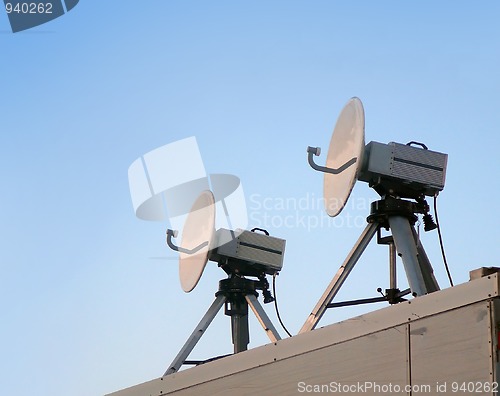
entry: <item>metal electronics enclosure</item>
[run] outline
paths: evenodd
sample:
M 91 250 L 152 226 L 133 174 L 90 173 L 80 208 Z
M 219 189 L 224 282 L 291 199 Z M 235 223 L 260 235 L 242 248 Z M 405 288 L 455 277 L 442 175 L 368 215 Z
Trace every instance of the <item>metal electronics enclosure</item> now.
M 493 395 L 498 391 L 499 355 L 498 331 L 500 320 L 499 274 L 492 274 L 472 281 L 330 325 L 204 364 L 113 393 L 112 396 L 214 395 L 223 396 L 288 395 L 313 392 L 334 393 L 342 386 L 345 393 L 362 394 L 453 394 L 453 387 L 466 385 L 474 394 Z M 347 393 L 345 386 L 355 386 Z
M 447 161 L 448 155 L 422 148 L 392 142 L 388 144 L 384 144 L 376 142 L 371 142 L 366 145 L 363 163 L 358 179 L 367 182 L 379 192 L 387 193 L 391 190 L 398 194 L 412 196 L 416 193 L 422 193 L 428 196 L 433 196 L 444 188 Z
M 286 240 L 259 233 L 245 230 L 237 230 L 233 231 L 222 228 L 216 231 L 215 237 L 217 248 L 212 250 L 210 260 L 219 262 L 227 258 L 232 259 L 254 269 L 259 272 L 264 272 L 271 275 L 282 270 Z

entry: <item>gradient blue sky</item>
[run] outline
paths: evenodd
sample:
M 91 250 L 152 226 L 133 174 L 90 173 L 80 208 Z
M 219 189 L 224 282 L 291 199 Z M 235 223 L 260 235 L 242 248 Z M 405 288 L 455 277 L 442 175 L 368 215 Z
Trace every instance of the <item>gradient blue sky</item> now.
M 498 201 L 498 130 L 500 122 L 500 4 L 496 1 L 471 2 L 331 1 L 196 1 L 82 1 L 72 11 L 57 20 L 22 33 L 11 34 L 6 13 L 0 11 L 1 87 L 0 175 L 2 180 L 0 222 L 1 395 L 30 391 L 42 395 L 100 395 L 161 376 L 211 302 L 222 272 L 210 263 L 196 290 L 184 295 L 178 282 L 176 261 L 151 258 L 173 256 L 164 243 L 166 224 L 136 220 L 128 191 L 127 168 L 138 157 L 159 146 L 193 135 L 197 137 L 207 173 L 233 173 L 242 179 L 252 225 L 266 225 L 272 234 L 287 239 L 285 265 L 277 283 L 282 317 L 293 334 L 297 332 L 360 233 L 370 202 L 378 197 L 365 183 L 357 183 L 348 206 L 339 219 L 328 220 L 314 201 L 322 196 L 322 176 L 307 166 L 307 145 L 327 147 L 338 112 L 350 97 L 360 96 L 366 109 L 366 141 L 423 141 L 433 150 L 449 153 L 447 184 L 439 199 L 439 212 L 448 258 L 456 284 L 467 281 L 469 269 L 499 264 Z M 377 287 L 387 288 L 387 249 L 372 242 L 338 299 L 375 296 Z M 203 358 L 231 352 L 229 319 L 220 313 L 191 358 Z M 421 236 L 442 288 L 448 286 L 440 255 L 436 232 Z M 325 325 L 375 307 L 330 311 L 321 322 Z M 324 222 L 311 230 L 298 221 L 290 227 L 279 226 L 280 218 L 299 216 Z M 268 341 L 252 318 L 252 347 Z M 301 200 L 309 206 L 296 211 L 290 203 Z M 262 224 L 265 212 L 277 225 Z M 259 208 L 266 198 L 271 207 Z M 348 217 L 362 220 L 349 225 Z M 272 307 L 266 309 L 275 318 Z

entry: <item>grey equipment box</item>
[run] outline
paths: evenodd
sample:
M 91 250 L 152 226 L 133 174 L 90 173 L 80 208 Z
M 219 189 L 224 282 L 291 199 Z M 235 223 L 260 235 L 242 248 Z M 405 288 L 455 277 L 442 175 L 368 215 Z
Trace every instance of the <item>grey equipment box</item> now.
M 363 162 L 358 179 L 369 183 L 380 193 L 393 193 L 403 196 L 413 196 L 419 193 L 429 196 L 433 196 L 444 188 L 447 161 L 448 155 L 422 148 L 391 142 L 387 144 L 376 142 L 369 142 L 365 148 Z
M 233 231 L 222 228 L 216 231 L 215 238 L 217 248 L 212 250 L 210 260 L 221 262 L 224 258 L 233 259 L 251 266 L 257 271 L 263 272 L 272 275 L 278 272 L 282 269 L 285 246 L 285 240 L 267 235 L 240 229 Z

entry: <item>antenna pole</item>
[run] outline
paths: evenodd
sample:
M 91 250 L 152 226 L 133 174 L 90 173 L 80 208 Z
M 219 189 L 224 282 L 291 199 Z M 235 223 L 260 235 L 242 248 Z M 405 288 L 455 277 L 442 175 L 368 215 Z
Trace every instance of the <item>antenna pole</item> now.
M 236 294 L 226 298 L 226 305 L 225 314 L 231 317 L 231 322 L 232 340 L 235 354 L 247 350 L 250 341 L 248 319 L 248 304 L 244 296 L 240 294 Z

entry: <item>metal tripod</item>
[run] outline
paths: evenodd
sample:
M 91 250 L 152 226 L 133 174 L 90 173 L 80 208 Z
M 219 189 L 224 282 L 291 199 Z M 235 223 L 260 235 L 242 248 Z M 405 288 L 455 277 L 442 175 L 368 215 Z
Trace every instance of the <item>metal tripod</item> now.
M 265 298 L 271 298 L 267 288 L 268 284 L 265 278 L 258 281 L 232 275 L 230 277 L 219 282 L 219 290 L 216 294 L 216 298 L 190 336 L 163 376 L 177 372 L 183 364 L 197 364 L 203 362 L 197 361 L 186 361 L 187 358 L 209 326 L 223 305 L 225 305 L 225 314 L 231 317 L 232 340 L 234 347 L 234 354 L 247 350 L 249 339 L 248 312 L 249 305 L 272 342 L 282 339 L 281 338 L 264 310 L 256 298 L 258 294 L 256 289 L 262 289 L 264 294 L 265 302 L 270 301 Z
M 388 196 L 371 204 L 371 213 L 367 220 L 368 224 L 309 316 L 299 332 L 303 333 L 314 329 L 327 309 L 334 306 L 331 302 L 338 292 L 351 271 L 359 259 L 372 238 L 377 231 L 379 238 L 379 243 L 389 244 L 390 248 L 391 265 L 390 280 L 392 290 L 396 290 L 395 259 L 395 251 L 401 257 L 411 291 L 414 296 L 419 296 L 434 292 L 439 290 L 439 286 L 433 274 L 433 270 L 428 258 L 415 230 L 414 225 L 417 219 L 416 213 L 426 214 L 428 210 L 427 204 L 421 200 L 416 202 L 404 200 Z M 392 237 L 389 241 L 381 242 L 380 233 L 381 228 L 391 229 Z

